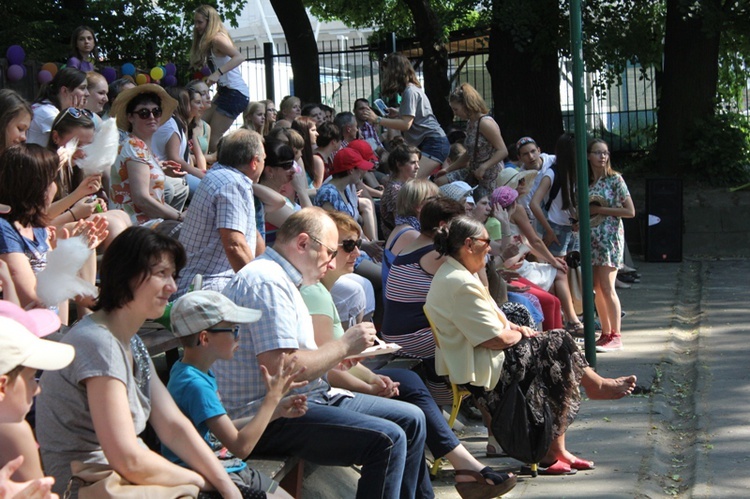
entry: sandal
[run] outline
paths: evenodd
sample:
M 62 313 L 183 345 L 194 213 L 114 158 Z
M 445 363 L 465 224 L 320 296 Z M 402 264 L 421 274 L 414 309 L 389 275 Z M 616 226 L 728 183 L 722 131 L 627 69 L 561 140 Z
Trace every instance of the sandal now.
M 577 473 L 577 469 L 573 468 L 570 465 L 558 460 L 553 463 L 548 465 L 539 463 L 537 471 L 538 475 L 548 475 L 552 476 L 559 475 L 573 475 Z M 521 466 L 520 474 L 531 474 L 531 467 L 527 465 Z
M 577 458 L 570 464 L 570 468 L 582 471 L 587 470 L 595 470 L 595 462 Z
M 485 467 L 479 472 L 468 470 L 455 470 L 456 475 L 470 476 L 477 480 L 472 482 L 459 482 L 455 484 L 456 489 L 462 499 L 488 499 L 500 496 L 505 494 L 514 488 L 517 482 L 517 476 L 506 473 L 496 472 L 489 467 Z M 487 480 L 494 482 L 489 484 Z
M 576 337 L 583 337 L 585 329 L 583 322 L 572 323 L 574 322 L 569 322 L 565 324 L 565 329 L 571 336 Z

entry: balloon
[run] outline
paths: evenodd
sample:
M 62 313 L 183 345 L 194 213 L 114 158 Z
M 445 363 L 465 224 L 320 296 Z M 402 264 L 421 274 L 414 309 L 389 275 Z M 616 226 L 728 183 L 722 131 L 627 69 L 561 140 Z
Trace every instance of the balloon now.
M 150 75 L 153 80 L 161 80 L 164 76 L 165 75 L 164 70 L 160 67 L 153 67 L 150 71 Z
M 177 69 L 175 64 L 171 63 L 167 63 L 164 68 L 167 75 L 176 75 L 176 73 Z
M 148 83 L 149 83 L 150 80 L 148 75 L 141 73 L 142 74 L 138 74 L 135 78 L 136 82 L 138 85 L 142 85 Z
M 208 76 L 212 73 L 209 67 L 208 66 L 204 66 L 201 70 L 202 75 L 204 76 Z
M 52 62 L 48 62 L 41 66 L 41 70 L 44 70 L 49 72 L 53 77 L 57 73 L 58 69 L 56 64 Z
M 68 66 L 80 69 L 81 65 L 81 61 L 77 58 L 76 57 L 72 57 L 68 59 L 67 64 Z
M 48 82 L 52 80 L 53 76 L 49 71 L 45 70 L 40 70 L 37 76 L 37 79 L 40 84 L 43 84 Z
M 173 75 L 166 75 L 163 80 L 162 82 L 165 87 L 173 86 L 177 85 L 177 78 Z
M 23 48 L 19 45 L 13 45 L 9 46 L 6 52 L 6 56 L 8 60 L 9 65 L 20 65 L 24 63 L 25 57 L 25 52 Z
M 104 67 L 101 72 L 102 74 L 105 78 L 108 83 L 110 83 L 117 79 L 117 75 L 115 69 L 111 67 Z
M 200 80 L 205 77 L 201 71 L 197 71 L 193 73 L 193 79 L 198 80 Z
M 8 80 L 13 82 L 21 80 L 24 76 L 25 71 L 22 65 L 14 64 L 8 67 L 7 72 L 7 76 Z
M 136 72 L 136 70 L 135 66 L 131 63 L 125 63 L 124 65 L 123 63 L 121 70 L 123 75 L 127 75 L 134 76 Z

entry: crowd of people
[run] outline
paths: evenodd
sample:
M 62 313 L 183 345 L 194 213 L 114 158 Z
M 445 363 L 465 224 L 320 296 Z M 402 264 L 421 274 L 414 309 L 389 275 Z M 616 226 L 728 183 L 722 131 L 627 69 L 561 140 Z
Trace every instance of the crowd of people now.
M 109 84 L 96 70 L 98 49 L 93 29 L 83 26 L 75 31 L 71 45 L 88 72 L 70 66 L 58 71 L 32 104 L 10 89 L 0 90 L 0 334 L 0 489 L 6 497 L 47 497 L 116 497 L 118 492 L 157 497 L 196 497 L 211 491 L 224 497 L 290 497 L 270 478 L 248 466 L 244 459 L 258 455 L 293 455 L 320 465 L 361 465 L 357 497 L 433 497 L 424 450 L 452 463 L 460 496 L 490 499 L 514 488 L 517 475 L 493 470 L 466 451 L 444 419 L 439 406 L 452 404 L 452 383 L 468 389 L 488 431 L 487 456 L 503 452 L 492 431 L 492 415 L 511 384 L 523 385 L 535 416 L 546 403 L 552 408 L 552 443 L 540 464 L 543 474 L 570 474 L 595 464 L 566 450 L 565 432 L 579 411 L 581 385 L 589 398 L 619 399 L 633 392 L 636 377 L 603 378 L 588 366 L 579 346 L 584 330 L 571 294 L 566 257 L 579 249 L 575 139 L 570 133 L 560 137 L 552 154 L 544 154 L 532 137 L 521 137 L 508 146 L 481 95 L 468 83 L 459 84 L 448 98 L 455 116 L 466 123 L 466 134 L 445 134 L 407 57 L 391 53 L 382 63 L 381 96 L 398 107 L 383 107 L 359 97 L 349 112 L 287 96 L 276 107 L 273 101 L 249 102 L 249 90 L 238 70 L 242 58 L 212 6 L 195 9 L 191 65 L 212 71 L 206 78 L 168 89 L 123 78 Z M 607 143 L 597 138 L 588 144 L 591 233 L 600 352 L 622 350 L 620 305 L 615 287 L 625 248 L 622 220 L 635 214 L 624 178 L 612 168 Z M 96 297 L 77 294 L 60 303 L 45 303 L 37 292 L 37 278 L 65 239 L 80 238 L 88 250 L 76 276 L 98 290 Z M 165 317 L 184 352 L 163 384 L 138 333 L 146 321 Z M 400 345 L 397 355 L 420 360 L 420 370 L 368 369 L 360 363 L 362 352 L 382 340 Z M 112 167 L 93 174 L 79 167 L 108 123 L 117 124 L 119 145 Z M 141 438 L 149 424 L 161 445 L 150 449 Z M 67 331 L 54 341 L 44 338 L 62 326 Z M 245 126 L 228 130 L 242 113 Z

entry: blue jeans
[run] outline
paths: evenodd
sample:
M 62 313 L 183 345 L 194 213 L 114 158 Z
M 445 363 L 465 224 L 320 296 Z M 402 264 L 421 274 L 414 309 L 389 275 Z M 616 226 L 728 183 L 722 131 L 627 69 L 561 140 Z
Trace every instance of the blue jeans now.
M 428 478 L 429 495 L 425 496 L 422 487 L 423 476 L 427 474 L 424 456 L 425 434 L 425 417 L 420 409 L 408 403 L 358 393 L 354 398 L 341 399 L 335 406 L 308 401 L 308 411 L 303 417 L 289 419 L 281 418 L 270 423 L 253 451 L 253 455 L 293 455 L 320 465 L 345 466 L 356 464 L 363 466 L 356 498 L 394 498 L 411 499 L 417 497 L 433 497 Z
M 395 368 L 391 369 L 379 369 L 374 372 L 386 376 L 399 383 L 399 396 L 394 398 L 413 404 L 421 409 L 425 416 L 426 422 L 426 444 L 435 458 L 441 458 L 456 448 L 460 442 L 447 423 L 440 409 L 431 394 L 418 374 L 406 369 Z
M 549 251 L 556 256 L 563 256 L 572 251 L 578 251 L 580 247 L 578 232 L 573 232 L 571 225 L 560 225 L 548 220 L 548 222 L 560 243 L 559 245 L 553 242 L 549 247 Z

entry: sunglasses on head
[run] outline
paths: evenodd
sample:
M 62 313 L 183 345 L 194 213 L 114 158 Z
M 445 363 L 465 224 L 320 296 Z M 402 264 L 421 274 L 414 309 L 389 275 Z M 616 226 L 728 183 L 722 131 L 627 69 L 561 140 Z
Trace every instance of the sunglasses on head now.
M 162 109 L 159 107 L 151 109 L 146 109 L 144 108 L 139 110 L 132 113 L 136 115 L 140 118 L 145 120 L 146 119 L 153 115 L 154 118 L 159 119 L 162 115 Z
M 347 239 L 338 244 L 343 250 L 344 252 L 348 253 L 352 253 L 355 248 L 361 249 L 362 243 L 362 238 L 355 240 Z
M 93 113 L 86 109 L 81 109 L 72 107 L 68 107 L 65 111 L 60 112 L 55 119 L 52 126 L 53 129 L 68 115 L 77 120 L 84 116 L 90 119 L 93 117 Z

